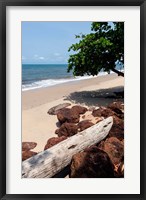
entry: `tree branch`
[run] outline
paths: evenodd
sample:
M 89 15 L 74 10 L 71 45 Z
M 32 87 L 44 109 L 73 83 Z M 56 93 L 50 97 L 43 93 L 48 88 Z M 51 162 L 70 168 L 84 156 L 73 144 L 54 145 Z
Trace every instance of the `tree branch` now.
M 112 71 L 118 74 L 118 76 L 120 76 L 124 77 L 124 73 L 120 71 L 116 70 L 118 69 L 113 68 Z

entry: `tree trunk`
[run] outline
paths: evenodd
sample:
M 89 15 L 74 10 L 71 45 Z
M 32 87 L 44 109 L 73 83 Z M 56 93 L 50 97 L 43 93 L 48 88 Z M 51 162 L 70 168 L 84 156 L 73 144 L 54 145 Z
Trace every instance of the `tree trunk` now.
M 113 68 L 112 71 L 118 74 L 118 76 L 120 76 L 124 77 L 124 73 L 120 71 L 116 70 L 118 69 Z
M 91 146 L 92 145 L 96 144 L 105 138 L 108 134 L 112 126 L 113 122 L 113 117 L 108 117 L 110 118 L 105 119 L 97 124 L 96 124 L 89 128 L 71 137 L 40 153 L 22 162 L 22 178 L 39 178 L 52 177 L 66 167 L 71 161 L 73 155 L 84 150 L 86 148 Z

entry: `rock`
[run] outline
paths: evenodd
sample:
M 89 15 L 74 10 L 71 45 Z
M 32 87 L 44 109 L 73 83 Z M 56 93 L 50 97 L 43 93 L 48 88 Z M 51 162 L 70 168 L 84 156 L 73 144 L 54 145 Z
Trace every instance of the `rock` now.
M 102 119 L 100 120 L 100 118 L 101 116 L 105 118 L 109 117 L 110 116 L 114 117 L 113 118 L 113 125 L 108 135 L 108 137 L 115 137 L 119 139 L 119 140 L 123 140 L 124 138 L 124 122 L 123 117 L 124 119 L 124 113 L 119 109 L 123 108 L 123 106 L 122 102 L 116 102 L 111 104 L 110 104 L 108 108 L 102 107 L 101 107 L 98 109 L 93 111 L 92 114 L 95 117 L 99 116 L 99 121 L 101 121 Z M 116 108 L 120 110 L 118 110 L 114 109 Z M 110 109 L 111 108 L 113 109 Z
M 77 126 L 78 126 L 78 130 L 79 132 L 84 130 L 94 125 L 93 123 L 88 120 L 84 120 L 84 121 L 79 122 Z
M 101 107 L 92 111 L 92 115 L 95 117 L 102 117 L 102 111 L 107 108 L 103 108 Z
M 99 148 L 101 149 L 107 153 L 111 160 L 114 165 L 116 165 L 120 163 L 121 163 L 122 159 L 123 161 L 124 153 L 124 145 L 115 137 L 109 137 L 111 138 L 107 138 L 105 141 L 103 146 Z
M 96 109 L 92 111 L 92 115 L 95 117 L 101 117 L 101 116 L 106 118 L 110 116 L 114 116 L 113 115 L 118 117 L 122 119 L 124 119 L 124 115 L 123 110 L 119 109 L 122 108 L 122 104 L 117 102 L 110 104 L 107 108 L 103 107 L 98 108 L 100 109 Z
M 62 137 L 53 137 L 49 139 L 48 140 L 46 145 L 45 146 L 44 150 L 45 150 L 57 144 L 66 139 L 68 138 L 64 136 L 60 136 Z
M 103 107 L 98 108 L 100 109 L 93 110 L 92 115 L 95 117 L 103 117 L 108 118 L 106 117 L 113 116 L 115 114 L 111 109 Z
M 22 142 L 22 151 L 28 151 L 35 148 L 37 145 L 37 143 L 33 142 Z
M 85 107 L 83 107 L 79 105 L 76 105 L 74 106 L 70 109 L 80 114 L 84 114 L 88 109 Z
M 93 147 L 86 149 L 86 151 L 75 154 L 72 159 L 71 164 L 71 169 L 70 178 L 113 178 L 114 176 L 114 167 L 108 155 L 103 151 L 99 149 L 95 146 L 91 146 Z
M 119 139 L 119 140 L 123 140 L 124 138 L 124 121 L 121 119 L 115 116 L 113 116 L 113 125 L 108 135 L 108 137 L 115 137 Z
M 115 113 L 119 114 L 123 114 L 124 106 L 125 105 L 121 102 L 115 102 L 111 103 L 109 106 L 108 104 L 108 108 L 109 108 L 115 112 Z
M 123 102 L 115 102 L 111 103 L 108 107 L 109 108 L 116 113 L 115 114 L 115 115 L 122 119 L 124 119 L 124 106 Z
M 72 123 L 70 123 L 64 122 L 66 123 L 62 124 L 60 128 L 55 131 L 55 132 L 59 137 L 64 136 L 68 137 L 72 136 L 76 134 L 78 130 L 78 126 Z
M 105 118 L 112 116 L 115 114 L 111 109 L 107 108 L 105 109 L 103 109 L 101 113 L 101 115 Z
M 80 118 L 80 117 L 79 113 L 72 109 L 66 108 L 61 109 L 59 112 L 58 110 L 57 117 L 58 119 L 61 124 L 65 123 L 63 122 L 74 123 L 78 123 Z
M 102 150 L 103 148 L 104 150 L 104 144 L 105 140 L 103 140 L 96 144 L 97 147 Z
M 47 113 L 51 115 L 56 115 L 60 109 L 65 108 L 71 105 L 70 103 L 62 103 L 64 104 L 60 104 L 49 109 Z
M 115 137 L 120 140 L 123 140 L 124 138 L 124 128 L 122 128 L 118 125 L 114 124 L 113 125 L 108 135 L 108 137 Z
M 22 161 L 23 161 L 37 154 L 36 152 L 31 151 L 27 150 L 29 151 L 23 151 L 22 154 Z
M 113 124 L 118 125 L 122 128 L 124 129 L 124 120 L 116 116 L 113 116 Z

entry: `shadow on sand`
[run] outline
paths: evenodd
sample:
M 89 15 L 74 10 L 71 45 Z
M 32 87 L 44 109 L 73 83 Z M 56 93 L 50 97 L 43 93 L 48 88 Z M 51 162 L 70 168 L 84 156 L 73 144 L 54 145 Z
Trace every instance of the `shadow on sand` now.
M 74 92 L 72 93 L 63 100 L 68 100 L 75 103 L 76 104 L 84 104 L 88 106 L 106 106 L 114 101 L 124 101 L 124 88 L 123 86 L 121 87 L 117 87 L 105 89 L 97 90 L 88 91 Z

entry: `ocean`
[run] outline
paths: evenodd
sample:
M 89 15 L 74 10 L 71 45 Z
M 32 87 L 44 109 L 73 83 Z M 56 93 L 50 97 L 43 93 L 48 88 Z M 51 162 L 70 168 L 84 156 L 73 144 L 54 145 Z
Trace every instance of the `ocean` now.
M 22 64 L 22 91 L 24 91 L 34 89 L 51 86 L 59 84 L 73 81 L 77 81 L 79 80 L 92 78 L 93 76 L 74 77 L 73 76 L 72 72 L 68 73 L 67 72 L 67 64 Z M 102 72 L 100 72 L 99 75 L 104 75 L 108 73 Z

